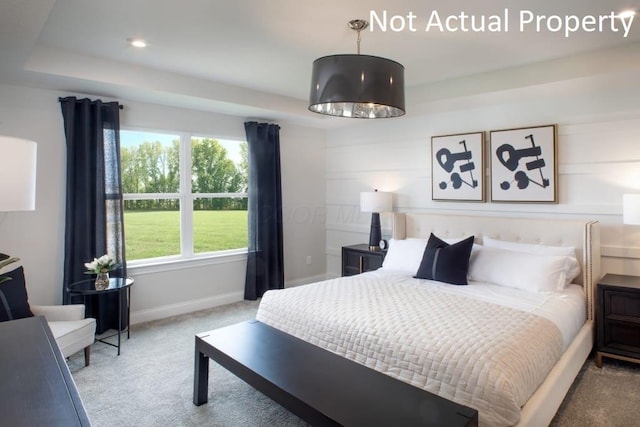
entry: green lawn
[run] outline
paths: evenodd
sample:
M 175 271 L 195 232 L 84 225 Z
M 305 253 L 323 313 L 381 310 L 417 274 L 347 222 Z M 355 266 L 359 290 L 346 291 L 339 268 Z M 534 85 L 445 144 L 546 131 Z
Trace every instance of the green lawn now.
M 180 226 L 179 211 L 153 211 L 143 212 L 129 211 L 124 214 L 126 249 L 127 260 L 133 260 L 180 254 Z M 194 211 L 194 252 L 198 253 L 247 247 L 248 232 L 247 227 L 247 211 Z

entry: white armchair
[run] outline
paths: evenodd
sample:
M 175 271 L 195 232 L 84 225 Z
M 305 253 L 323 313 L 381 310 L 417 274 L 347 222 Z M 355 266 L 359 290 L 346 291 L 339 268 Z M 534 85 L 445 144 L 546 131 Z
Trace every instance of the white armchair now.
M 96 321 L 92 318 L 84 318 L 85 308 L 84 304 L 71 304 L 73 305 L 47 306 L 30 305 L 31 312 L 37 316 L 39 315 L 44 316 L 62 353 L 65 358 L 83 349 L 84 348 L 85 366 L 89 366 L 90 362 L 90 350 L 95 338 Z

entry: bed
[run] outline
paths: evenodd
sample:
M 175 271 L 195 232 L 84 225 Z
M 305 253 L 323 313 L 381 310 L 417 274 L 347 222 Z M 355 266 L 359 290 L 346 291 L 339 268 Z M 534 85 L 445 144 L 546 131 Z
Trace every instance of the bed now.
M 486 296 L 498 292 L 494 283 L 485 283 L 486 274 L 492 275 L 496 270 L 469 269 L 469 275 L 483 280 L 471 280 L 468 286 L 455 286 L 425 279 L 416 279 L 405 271 L 384 267 L 379 271 L 282 290 L 267 292 L 263 297 L 256 317 L 259 321 L 397 379 L 435 393 L 455 402 L 478 409 L 481 425 L 545 426 L 550 422 L 593 346 L 594 338 L 594 287 L 600 275 L 599 228 L 597 222 L 585 221 L 461 216 L 420 213 L 396 213 L 393 217 L 393 234 L 388 258 L 394 246 L 428 240 L 431 233 L 457 248 L 461 239 L 474 236 L 469 264 L 480 265 L 479 259 L 509 259 L 512 266 L 509 280 L 522 269 L 530 278 L 537 274 L 527 266 L 528 258 L 535 259 L 532 265 L 550 260 L 563 271 L 569 268 L 563 257 L 523 256 L 497 249 L 478 248 L 478 242 L 514 242 L 518 245 L 539 247 L 572 248 L 578 267 L 575 278 L 555 277 L 553 282 L 569 280 L 564 286 L 533 292 L 520 286 L 500 288 L 497 302 Z M 452 319 L 465 319 L 462 328 L 453 324 Z

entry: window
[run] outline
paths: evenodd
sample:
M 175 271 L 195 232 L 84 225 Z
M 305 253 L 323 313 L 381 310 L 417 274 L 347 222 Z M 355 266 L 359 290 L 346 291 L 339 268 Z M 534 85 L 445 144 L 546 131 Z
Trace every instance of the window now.
M 247 221 L 247 142 L 226 140 L 188 134 L 174 134 L 121 130 L 121 147 L 122 181 L 124 197 L 124 217 L 127 261 L 146 260 L 163 257 L 180 258 L 190 258 L 214 252 L 243 249 L 247 247 L 248 232 Z

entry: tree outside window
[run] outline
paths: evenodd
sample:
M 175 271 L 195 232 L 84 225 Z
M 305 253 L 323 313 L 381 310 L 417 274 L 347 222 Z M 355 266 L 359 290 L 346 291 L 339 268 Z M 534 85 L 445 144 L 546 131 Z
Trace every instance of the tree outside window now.
M 121 130 L 121 143 L 122 180 L 125 203 L 125 241 L 128 261 L 164 257 L 187 258 L 205 253 L 243 249 L 247 246 L 247 186 L 248 168 L 246 142 L 223 140 L 215 138 L 194 136 L 187 134 L 170 134 Z

